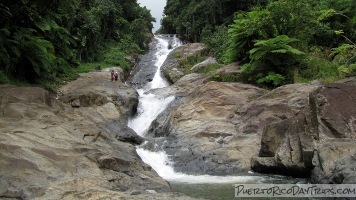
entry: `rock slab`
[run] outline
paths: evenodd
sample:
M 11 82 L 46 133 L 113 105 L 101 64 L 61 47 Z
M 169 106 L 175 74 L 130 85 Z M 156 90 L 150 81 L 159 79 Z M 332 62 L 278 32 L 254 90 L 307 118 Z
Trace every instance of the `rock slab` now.
M 181 195 L 172 192 L 168 183 L 139 158 L 136 152 L 134 144 L 140 144 L 143 140 L 132 130 L 126 126 L 127 119 L 135 110 L 138 96 L 135 90 L 120 82 L 110 81 L 110 70 L 103 70 L 84 74 L 78 79 L 66 85 L 60 89 L 60 95 L 53 95 L 41 88 L 31 87 L 17 87 L 9 85 L 0 85 L 0 198 L 5 199 L 149 199 L 165 199 L 169 198 L 190 199 Z

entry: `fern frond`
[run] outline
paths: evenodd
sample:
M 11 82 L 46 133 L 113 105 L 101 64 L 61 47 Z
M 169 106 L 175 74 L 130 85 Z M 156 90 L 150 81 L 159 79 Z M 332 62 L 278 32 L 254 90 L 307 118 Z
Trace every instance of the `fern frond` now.
M 278 50 L 273 50 L 270 52 L 275 53 L 286 53 L 289 51 L 286 49 L 276 49 Z

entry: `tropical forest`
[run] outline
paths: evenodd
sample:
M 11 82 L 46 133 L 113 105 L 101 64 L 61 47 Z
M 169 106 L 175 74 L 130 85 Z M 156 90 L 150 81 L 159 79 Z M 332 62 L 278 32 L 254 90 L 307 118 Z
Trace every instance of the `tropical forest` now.
M 177 1 L 173 0 L 168 0 L 165 8 L 160 33 L 177 33 L 185 40 L 192 42 L 203 42 L 210 48 L 210 52 L 222 63 L 240 62 L 243 67 L 241 76 L 231 79 L 255 84 L 273 87 L 296 82 L 306 82 L 317 79 L 331 82 L 344 77 L 355 76 L 356 72 L 356 2 L 352 0 L 320 0 L 316 1 L 308 0 L 219 0 L 192 1 L 184 0 Z
M 153 26 L 151 22 L 155 20 L 147 9 L 139 6 L 136 1 L 118 0 L 76 0 L 72 1 L 44 0 L 6 0 L 0 2 L 0 83 L 31 84 L 41 85 L 48 89 L 52 89 L 68 80 L 72 80 L 77 77 L 78 73 L 115 65 L 128 71 L 131 64 L 123 58 L 128 55 L 141 53 L 146 49 L 151 37 L 150 33 Z

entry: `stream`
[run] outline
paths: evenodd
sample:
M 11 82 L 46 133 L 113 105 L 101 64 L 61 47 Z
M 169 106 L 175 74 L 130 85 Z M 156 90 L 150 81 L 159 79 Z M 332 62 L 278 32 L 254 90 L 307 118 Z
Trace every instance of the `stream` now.
M 306 181 L 302 179 L 296 179 L 282 176 L 257 174 L 252 172 L 230 176 L 195 175 L 190 175 L 175 171 L 173 167 L 172 162 L 167 154 L 156 143 L 154 147 L 145 143 L 137 147 L 137 152 L 143 161 L 148 164 L 163 178 L 169 182 L 173 189 L 177 191 L 193 197 L 208 199 L 234 199 L 235 184 L 260 183 L 273 183 L 277 184 L 288 183 L 301 183 Z M 173 49 L 181 45 L 179 39 L 161 35 L 157 35 L 153 38 L 156 40 L 154 51 L 152 62 L 155 72 L 152 80 L 136 88 L 139 95 L 139 104 L 137 110 L 137 114 L 129 120 L 128 125 L 131 128 L 139 135 L 145 138 L 145 136 L 151 123 L 160 113 L 164 111 L 175 98 L 175 96 L 164 97 L 158 95 L 158 91 L 154 93 L 150 91 L 169 86 L 169 83 L 161 76 L 160 69 L 168 55 Z M 135 73 L 139 74 L 142 70 L 140 70 Z

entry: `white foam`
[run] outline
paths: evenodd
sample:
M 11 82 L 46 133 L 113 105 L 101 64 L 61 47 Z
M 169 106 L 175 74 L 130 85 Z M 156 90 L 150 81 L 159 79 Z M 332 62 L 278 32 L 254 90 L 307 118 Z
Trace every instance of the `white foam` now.
M 215 183 L 219 184 L 226 183 L 258 183 L 264 180 L 264 178 L 257 176 L 222 176 L 200 175 L 189 175 L 177 172 L 174 171 L 172 164 L 167 154 L 163 151 L 155 152 L 149 151 L 140 147 L 136 150 L 138 154 L 145 163 L 149 165 L 163 178 L 168 181 L 186 183 L 202 184 L 203 183 Z
M 157 59 L 155 65 L 157 68 L 153 79 L 149 84 L 148 82 L 147 88 L 148 90 L 151 89 L 167 87 L 169 84 L 161 75 L 161 67 L 166 59 L 170 52 L 176 47 L 180 45 L 177 38 L 175 36 L 174 41 L 174 42 L 172 46 L 173 48 L 171 49 L 167 48 L 169 47 L 169 45 L 168 41 L 158 37 L 155 38 L 159 41 L 158 46 L 160 50 L 157 51 L 155 55 Z
M 144 137 L 147 132 L 148 129 L 153 120 L 157 118 L 160 113 L 164 111 L 169 104 L 173 101 L 175 97 L 173 96 L 172 96 L 165 98 L 149 93 L 145 93 L 144 90 L 138 90 L 139 95 L 140 93 L 138 109 L 138 114 L 134 118 L 129 120 L 128 125 L 131 128 L 139 135 L 143 137 Z

